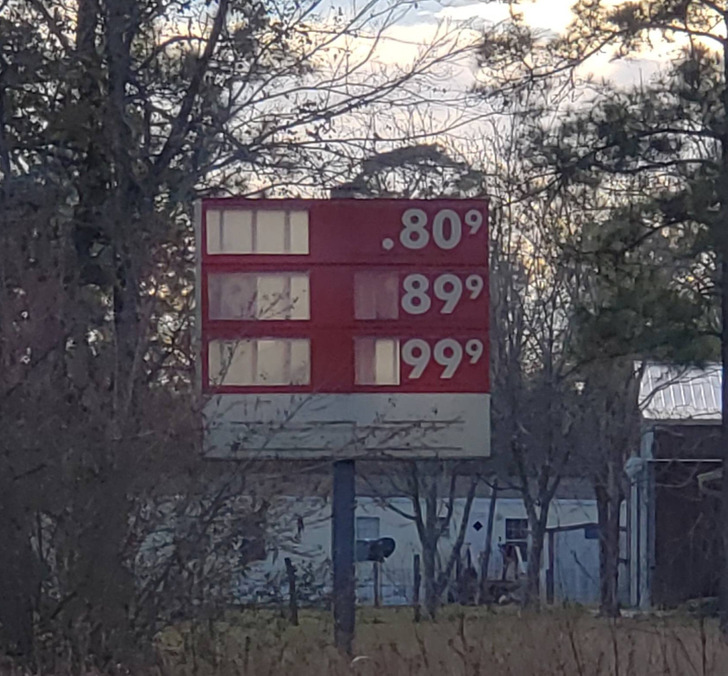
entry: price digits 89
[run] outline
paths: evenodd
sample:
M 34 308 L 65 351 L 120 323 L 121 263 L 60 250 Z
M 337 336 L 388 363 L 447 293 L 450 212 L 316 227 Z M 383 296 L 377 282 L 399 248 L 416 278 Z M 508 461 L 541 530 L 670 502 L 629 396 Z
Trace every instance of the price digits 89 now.
M 463 286 L 472 300 L 477 299 L 484 289 L 484 281 L 482 276 L 475 274 L 468 275 L 465 279 L 464 284 L 460 277 L 454 274 L 446 273 L 435 278 L 432 291 L 433 295 L 444 303 L 440 310 L 441 314 L 452 314 L 463 296 Z M 427 277 L 422 274 L 416 273 L 407 275 L 404 279 L 402 286 L 404 291 L 401 301 L 402 308 L 407 314 L 414 315 L 426 314 L 432 306 L 432 302 L 429 291 L 430 283 Z

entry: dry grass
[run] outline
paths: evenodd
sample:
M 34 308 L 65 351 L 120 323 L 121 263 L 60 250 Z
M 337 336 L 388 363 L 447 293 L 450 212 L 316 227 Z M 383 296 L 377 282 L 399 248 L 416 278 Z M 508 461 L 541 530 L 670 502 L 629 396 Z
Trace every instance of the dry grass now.
M 721 642 L 715 623 L 680 617 L 608 621 L 593 617 L 590 613 L 573 610 L 550 611 L 539 614 L 522 614 L 513 610 L 490 612 L 484 609 L 452 608 L 443 610 L 437 623 L 413 624 L 411 609 L 364 610 L 359 613 L 355 654 L 360 657 L 353 664 L 335 651 L 331 644 L 331 618 L 324 613 L 302 612 L 300 627 L 290 627 L 284 619 L 271 612 L 231 613 L 225 622 L 188 625 L 169 630 L 160 638 L 161 670 L 164 674 L 270 676 L 332 676 L 341 674 L 443 676 L 473 676 L 477 674 L 527 676 L 560 674 L 581 675 L 648 676 L 652 675 L 699 676 L 728 674 L 728 648 Z

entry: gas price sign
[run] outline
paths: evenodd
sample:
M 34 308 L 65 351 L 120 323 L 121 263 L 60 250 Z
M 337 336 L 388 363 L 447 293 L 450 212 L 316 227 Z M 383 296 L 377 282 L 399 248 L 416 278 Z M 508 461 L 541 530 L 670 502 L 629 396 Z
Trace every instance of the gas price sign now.
M 281 411 L 284 396 L 306 410 L 306 397 L 317 402 L 321 416 L 302 414 L 301 426 L 316 429 L 320 445 L 327 437 L 324 418 L 339 435 L 345 422 L 358 429 L 391 416 L 422 423 L 440 411 L 460 429 L 477 427 L 484 439 L 438 446 L 437 454 L 467 456 L 487 453 L 487 433 L 481 420 L 488 418 L 489 366 L 488 333 L 488 203 L 481 200 L 205 200 L 198 210 L 200 344 L 201 388 L 218 415 L 224 404 L 238 411 L 237 428 L 256 429 L 256 446 L 262 430 L 273 419 L 265 412 L 258 421 L 249 410 L 263 411 L 265 402 Z M 294 449 L 285 447 L 272 454 L 291 457 Z M 298 437 L 297 444 L 310 450 L 301 457 L 317 454 Z M 235 427 L 229 419 L 219 429 Z M 230 444 L 230 435 L 216 434 Z

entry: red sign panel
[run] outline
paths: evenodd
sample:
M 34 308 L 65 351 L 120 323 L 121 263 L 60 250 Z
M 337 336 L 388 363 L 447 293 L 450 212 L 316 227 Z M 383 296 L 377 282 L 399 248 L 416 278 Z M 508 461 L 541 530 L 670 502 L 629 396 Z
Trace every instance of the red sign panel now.
M 202 202 L 202 288 L 203 388 L 211 392 L 488 392 L 488 250 L 487 203 L 479 200 L 333 200 L 329 201 L 216 199 Z

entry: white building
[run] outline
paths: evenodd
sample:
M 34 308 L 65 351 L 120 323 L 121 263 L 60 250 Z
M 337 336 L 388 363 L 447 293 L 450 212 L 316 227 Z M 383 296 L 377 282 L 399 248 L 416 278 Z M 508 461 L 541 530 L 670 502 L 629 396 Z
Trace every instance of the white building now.
M 549 561 L 553 560 L 554 600 L 588 604 L 599 603 L 599 541 L 593 525 L 598 518 L 595 500 L 584 497 L 568 497 L 563 489 L 562 495 L 554 500 L 549 513 L 548 528 L 555 530 L 547 540 L 541 570 L 541 588 L 544 602 L 546 598 Z M 415 523 L 401 513 L 411 513 L 411 498 L 359 496 L 357 500 L 356 525 L 358 539 L 394 538 L 396 550 L 381 566 L 381 602 L 385 605 L 399 605 L 412 603 L 414 578 L 413 561 L 415 554 L 422 553 Z M 284 559 L 288 555 L 299 570 L 316 570 L 321 583 L 328 587 L 327 575 L 330 571 L 331 539 L 330 504 L 322 498 L 292 499 L 292 508 L 305 515 L 298 523 L 299 532 L 285 549 L 271 551 L 266 560 L 252 564 L 241 581 L 238 595 L 241 602 L 261 599 L 260 590 L 278 584 L 283 596 L 287 587 Z M 511 491 L 505 497 L 497 497 L 493 528 L 493 544 L 489 567 L 489 578 L 501 578 L 502 558 L 497 544 L 514 543 L 527 553 L 528 523 L 522 500 Z M 474 497 L 461 554 L 464 559 L 468 550 L 476 569 L 485 545 L 490 499 L 487 495 Z M 357 596 L 360 603 L 369 604 L 374 600 L 373 563 L 357 563 Z M 466 499 L 456 498 L 450 526 L 440 541 L 440 552 L 443 558 L 448 555 L 461 521 Z M 554 544 L 553 558 L 548 552 L 549 542 Z M 582 486 L 581 493 L 588 494 Z

